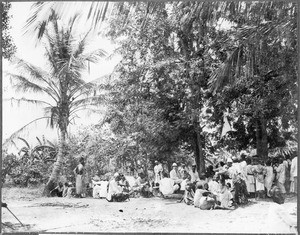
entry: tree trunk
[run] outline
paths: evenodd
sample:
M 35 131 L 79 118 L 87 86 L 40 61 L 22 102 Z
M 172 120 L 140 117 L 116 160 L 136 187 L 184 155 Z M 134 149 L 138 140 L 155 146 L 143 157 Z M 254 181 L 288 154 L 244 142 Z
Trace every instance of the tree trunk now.
M 200 174 L 205 172 L 205 161 L 203 152 L 202 145 L 201 137 L 199 128 L 196 128 L 194 136 L 195 146 L 195 161 L 197 166 L 197 170 L 199 174 L 200 176 Z
M 56 162 L 54 163 L 51 175 L 45 187 L 43 194 L 45 196 L 50 196 L 50 191 L 56 187 L 57 185 L 57 181 L 62 168 L 63 159 L 64 155 L 65 144 L 66 138 L 66 130 L 60 130 L 60 135 L 59 148 L 58 150 Z
M 256 120 L 256 136 L 257 154 L 258 156 L 263 159 L 266 160 L 268 156 L 268 143 L 266 126 L 266 121 L 262 114 L 261 116 L 260 114 L 260 118 Z

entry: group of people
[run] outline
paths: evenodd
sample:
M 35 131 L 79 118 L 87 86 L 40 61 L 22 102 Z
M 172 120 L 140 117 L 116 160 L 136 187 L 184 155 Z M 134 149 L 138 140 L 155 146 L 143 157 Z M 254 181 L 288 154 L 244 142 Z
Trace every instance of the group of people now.
M 280 204 L 284 202 L 284 197 L 286 193 L 297 193 L 297 155 L 293 154 L 292 158 L 279 156 L 275 158 L 268 158 L 265 162 L 256 156 L 248 157 L 242 153 L 239 158 L 227 158 L 225 163 L 221 161 L 215 166 L 209 165 L 205 173 L 199 176 L 195 163 L 190 171 L 183 163 L 179 168 L 175 162 L 169 175 L 164 171 L 160 163 L 155 162 L 154 173 L 155 171 L 155 184 L 159 186 L 160 192 L 164 195 L 175 193 L 180 190 L 184 190 L 184 195 L 182 199 L 188 204 L 192 204 L 203 209 L 211 209 L 215 208 L 232 209 L 232 205 L 243 204 L 248 202 L 249 197 L 254 197 L 258 200 L 267 197 L 272 197 L 274 201 Z
M 297 157 L 295 154 L 292 159 L 279 157 L 274 159 L 268 159 L 265 163 L 261 160 L 255 157 L 248 157 L 243 154 L 238 158 L 227 158 L 225 162 L 222 161 L 215 165 L 208 166 L 205 173 L 199 175 L 195 163 L 190 168 L 182 164 L 178 165 L 173 163 L 171 172 L 166 171 L 160 162 L 155 161 L 153 172 L 153 176 L 148 177 L 142 172 L 139 173 L 137 178 L 125 176 L 121 173 L 116 172 L 111 178 L 105 177 L 92 179 L 93 198 L 104 198 L 110 201 L 124 201 L 132 197 L 141 196 L 145 197 L 156 196 L 164 196 L 180 193 L 183 195 L 180 201 L 184 201 L 187 205 L 193 205 L 202 209 L 233 209 L 235 205 L 248 203 L 248 197 L 255 197 L 256 199 L 268 197 L 277 197 L 276 202 L 281 203 L 284 201 L 284 194 L 288 192 L 293 193 L 297 193 Z M 64 184 L 60 183 L 53 191 L 58 196 L 66 196 L 85 197 L 85 189 L 83 181 L 84 169 L 84 158 L 80 158 L 79 164 L 74 170 L 76 181 L 76 187 L 69 183 Z

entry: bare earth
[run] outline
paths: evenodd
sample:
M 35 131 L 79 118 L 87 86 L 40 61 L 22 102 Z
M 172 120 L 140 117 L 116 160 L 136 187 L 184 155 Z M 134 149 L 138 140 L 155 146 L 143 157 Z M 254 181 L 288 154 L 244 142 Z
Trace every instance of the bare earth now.
M 235 210 L 216 210 L 204 211 L 182 203 L 178 203 L 173 199 L 151 198 L 134 198 L 127 202 L 117 203 L 118 202 L 110 203 L 103 199 L 83 198 L 84 199 L 70 198 L 50 198 L 40 197 L 40 192 L 36 190 L 11 188 L 2 188 L 2 194 L 3 202 L 7 203 L 9 208 L 19 219 L 25 226 L 21 226 L 18 222 L 6 208 L 2 208 L 2 232 L 100 232 L 180 232 L 203 233 L 295 233 L 295 230 L 289 225 L 296 224 L 297 217 L 296 215 L 297 197 L 289 197 L 283 205 L 278 205 L 270 200 L 258 201 L 251 199 L 251 203 L 244 207 L 240 207 Z

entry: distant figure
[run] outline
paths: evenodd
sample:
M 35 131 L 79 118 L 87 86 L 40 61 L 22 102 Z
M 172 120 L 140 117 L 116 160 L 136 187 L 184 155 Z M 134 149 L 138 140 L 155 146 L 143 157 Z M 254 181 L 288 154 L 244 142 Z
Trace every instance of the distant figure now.
M 56 187 L 52 190 L 50 191 L 50 195 L 53 197 L 58 196 L 56 197 L 61 197 L 63 196 L 63 192 L 64 188 L 63 183 L 59 182 L 57 187 Z
M 291 182 L 291 187 L 290 192 L 295 193 L 297 193 L 297 156 L 296 156 L 292 159 L 290 172 Z
M 69 183 L 65 182 L 65 183 L 63 187 L 63 192 L 62 197 L 67 197 L 68 187 L 69 189 Z
M 76 197 L 83 197 L 84 191 L 84 168 L 85 162 L 83 157 L 80 157 L 79 163 L 75 169 L 73 171 L 75 175 L 76 181 Z
M 155 178 L 154 181 L 155 183 L 159 183 L 162 178 L 163 168 L 161 163 L 159 163 L 156 159 L 154 169 Z
M 271 166 L 271 162 L 269 159 L 266 163 L 266 168 L 265 166 L 266 172 L 264 182 L 265 187 L 267 191 L 267 197 L 271 197 L 270 192 L 273 182 L 275 177 L 273 167 Z
M 192 167 L 192 171 L 190 172 L 191 178 L 191 182 L 194 184 L 199 181 L 200 181 L 199 175 L 197 170 L 196 168 L 196 164 L 193 164 Z
M 283 160 L 281 157 L 279 160 L 279 164 L 280 163 L 278 167 L 275 167 L 275 168 L 277 175 L 276 174 L 277 185 L 280 189 L 281 193 L 285 194 L 286 192 L 285 186 L 284 186 L 286 179 L 286 175 L 285 170 L 286 172 L 286 167 L 283 162 Z
M 249 196 L 255 195 L 256 190 L 255 185 L 255 181 L 253 169 L 254 169 L 251 163 L 252 163 L 251 159 L 249 158 L 246 159 L 247 165 L 247 173 L 246 182 L 247 190 L 249 194 Z
M 115 199 L 119 197 L 119 195 L 122 195 L 122 187 L 118 185 L 119 177 L 119 173 L 115 173 L 113 179 L 109 181 L 108 188 L 107 201 L 111 202 Z
M 172 166 L 173 169 L 170 171 L 170 177 L 176 184 L 180 184 L 182 181 L 181 177 L 180 179 L 180 174 L 178 170 L 177 165 L 176 163 L 173 163 Z

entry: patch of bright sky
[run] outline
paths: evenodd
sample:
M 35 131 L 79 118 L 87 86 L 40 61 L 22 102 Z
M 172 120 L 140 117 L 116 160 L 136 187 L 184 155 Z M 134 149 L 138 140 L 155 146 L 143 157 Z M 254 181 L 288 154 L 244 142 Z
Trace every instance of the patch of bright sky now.
M 5 75 L 5 72 L 16 72 L 14 67 L 7 61 L 3 59 L 3 131 L 3 141 L 13 133 L 31 121 L 44 115 L 44 112 L 42 108 L 38 106 L 30 104 L 22 104 L 18 105 L 4 100 L 12 97 L 17 98 L 25 97 L 30 99 L 41 98 L 40 95 L 34 94 L 15 93 L 11 86 L 9 77 Z M 46 65 L 46 59 L 43 57 L 44 51 L 41 44 L 36 44 L 35 40 L 33 40 L 32 36 L 24 34 L 23 28 L 27 19 L 28 19 L 32 2 L 13 2 L 10 14 L 13 16 L 10 23 L 11 27 L 10 33 L 17 48 L 17 57 L 25 60 L 37 66 L 44 68 Z M 37 143 L 36 136 L 40 138 L 44 135 L 48 140 L 55 141 L 57 138 L 57 130 L 52 130 L 48 127 L 46 121 L 41 121 L 38 123 L 33 125 L 20 135 L 25 138 L 33 145 Z M 118 55 L 109 60 L 103 59 L 97 65 L 90 64 L 90 71 L 83 74 L 83 76 L 86 81 L 90 81 L 108 74 L 112 72 L 115 66 L 121 58 Z M 76 125 L 70 128 L 70 131 L 74 131 L 78 128 L 73 127 L 97 123 L 101 119 L 101 115 L 88 112 L 78 113 L 79 118 L 76 119 Z M 104 49 L 109 55 L 113 51 L 115 46 L 108 40 L 103 38 L 95 33 L 90 47 L 96 49 Z M 78 31 L 81 30 L 88 30 L 83 24 L 75 29 Z M 74 9 L 70 8 L 69 12 L 72 13 Z M 16 140 L 17 143 L 23 143 L 17 140 Z

